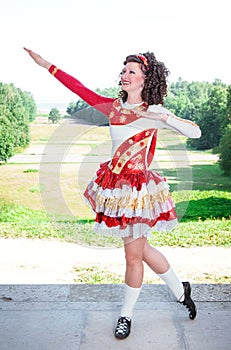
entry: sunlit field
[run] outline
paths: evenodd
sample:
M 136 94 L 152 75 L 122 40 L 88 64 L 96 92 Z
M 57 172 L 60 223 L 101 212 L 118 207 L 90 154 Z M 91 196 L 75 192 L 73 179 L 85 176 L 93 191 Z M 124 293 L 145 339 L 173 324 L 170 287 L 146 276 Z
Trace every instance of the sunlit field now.
M 83 198 L 83 193 L 86 186 L 92 178 L 99 165 L 110 158 L 110 136 L 108 127 L 100 127 L 71 123 L 65 121 L 61 124 L 49 124 L 46 117 L 39 117 L 31 126 L 31 144 L 27 149 L 11 158 L 7 164 L 0 166 L 0 190 L 1 228 L 0 234 L 4 237 L 23 237 L 56 238 L 89 245 L 110 246 L 121 246 L 121 241 L 110 237 L 100 237 L 94 233 L 93 226 L 94 217 Z M 184 137 L 169 131 L 160 131 L 158 140 L 155 159 L 151 165 L 152 169 L 161 173 L 166 179 L 169 184 L 179 217 L 179 226 L 170 233 L 166 234 L 153 232 L 151 240 L 155 245 L 184 246 L 230 246 L 231 240 L 231 182 L 229 177 L 223 175 L 217 163 L 217 156 L 209 152 L 200 152 L 187 149 Z

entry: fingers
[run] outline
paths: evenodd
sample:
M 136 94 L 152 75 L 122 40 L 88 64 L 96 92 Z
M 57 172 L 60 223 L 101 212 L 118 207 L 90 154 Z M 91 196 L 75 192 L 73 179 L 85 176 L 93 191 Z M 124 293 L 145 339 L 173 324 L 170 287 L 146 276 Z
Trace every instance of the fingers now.
M 148 112 L 147 112 L 140 110 L 132 109 L 132 111 L 136 114 L 141 115 L 139 116 L 143 116 L 147 115 Z
M 40 57 L 42 56 L 40 56 L 34 52 L 30 49 L 28 49 L 24 47 L 23 49 L 34 59 L 36 63 L 39 63 L 38 60 L 43 58 Z
M 33 51 L 24 47 L 23 49 L 34 59 L 35 59 L 36 55 Z
M 31 50 L 24 47 L 23 48 L 26 52 L 31 53 Z
M 155 113 L 150 113 L 150 112 L 133 110 L 133 112 L 139 115 L 139 116 L 146 117 L 150 117 L 151 118 L 154 114 Z
M 28 49 L 24 47 L 23 49 L 33 58 L 35 59 L 36 57 L 40 57 L 40 56 L 30 49 Z

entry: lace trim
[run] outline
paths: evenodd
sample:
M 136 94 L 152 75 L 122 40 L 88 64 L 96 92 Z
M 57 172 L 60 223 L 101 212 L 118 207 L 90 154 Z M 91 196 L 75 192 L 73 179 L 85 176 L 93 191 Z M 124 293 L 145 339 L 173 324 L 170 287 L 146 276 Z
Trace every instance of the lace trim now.
M 170 232 L 173 228 L 177 226 L 178 222 L 177 218 L 170 221 L 162 221 L 164 220 L 159 221 L 152 227 L 146 224 L 140 223 L 129 225 L 125 228 L 121 230 L 120 226 L 114 227 L 109 227 L 103 222 L 99 223 L 95 222 L 95 224 L 94 228 L 97 233 L 107 236 L 112 236 L 120 238 L 127 237 L 140 238 L 145 237 L 147 238 L 151 236 L 152 232 L 152 231 L 161 232 L 165 231 Z

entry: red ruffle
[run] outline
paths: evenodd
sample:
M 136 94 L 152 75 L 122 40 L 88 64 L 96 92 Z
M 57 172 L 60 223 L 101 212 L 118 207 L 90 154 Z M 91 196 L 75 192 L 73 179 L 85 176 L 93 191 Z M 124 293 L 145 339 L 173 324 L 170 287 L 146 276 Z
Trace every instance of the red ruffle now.
M 86 189 L 84 195 L 88 201 L 96 215 L 95 222 L 101 224 L 103 221 L 108 228 L 118 227 L 120 229 L 125 229 L 129 225 L 141 224 L 145 224 L 150 227 L 154 227 L 159 221 L 169 221 L 177 219 L 177 216 L 174 207 L 173 202 L 171 208 L 168 212 L 159 213 L 158 217 L 152 219 L 148 218 L 144 218 L 140 216 L 127 217 L 123 215 L 119 217 L 113 217 L 105 215 L 103 212 L 96 212 L 96 197 L 95 190 L 93 189 L 95 182 L 102 190 L 107 189 L 112 190 L 116 188 L 122 189 L 122 186 L 127 184 L 129 186 L 136 187 L 137 191 L 141 190 L 144 183 L 147 184 L 152 180 L 157 184 L 166 180 L 157 173 L 146 170 L 137 174 L 130 173 L 116 174 L 111 171 L 108 166 L 109 162 L 104 162 L 100 167 L 96 174 L 96 178 L 92 181 L 90 183 Z
M 109 189 L 120 188 L 124 185 L 128 184 L 129 186 L 136 187 L 137 190 L 140 191 L 144 183 L 148 184 L 152 180 L 158 185 L 160 182 L 165 181 L 165 178 L 162 178 L 158 173 L 147 170 L 142 171 L 138 173 L 124 172 L 122 174 L 118 174 L 114 173 L 109 169 L 108 164 L 109 166 L 109 161 L 101 164 L 99 169 L 96 174 L 95 182 L 103 189 L 107 188 Z
M 141 223 L 145 224 L 151 227 L 155 226 L 158 221 L 169 221 L 177 219 L 177 216 L 174 208 L 172 208 L 172 210 L 165 213 L 161 213 L 156 219 L 149 219 L 140 217 L 136 217 L 128 218 L 124 216 L 120 217 L 110 217 L 103 214 L 105 213 L 98 213 L 97 212 L 95 222 L 100 223 L 104 222 L 108 228 L 119 226 L 121 230 L 122 229 L 125 229 L 128 225 L 132 225 L 136 224 Z

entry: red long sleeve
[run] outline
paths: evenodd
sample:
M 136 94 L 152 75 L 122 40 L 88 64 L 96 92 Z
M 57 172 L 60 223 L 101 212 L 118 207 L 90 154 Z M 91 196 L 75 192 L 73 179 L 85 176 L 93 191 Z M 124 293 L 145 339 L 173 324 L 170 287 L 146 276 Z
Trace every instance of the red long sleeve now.
M 78 80 L 70 75 L 59 69 L 54 65 L 53 65 L 49 68 L 49 72 L 58 80 L 65 86 L 70 90 L 76 94 L 91 106 L 98 110 L 104 114 L 108 117 L 109 114 L 111 109 L 112 103 L 116 99 L 103 96 L 96 93 L 86 87 Z

